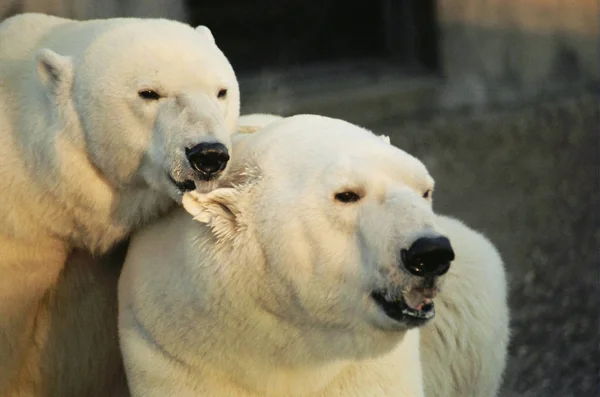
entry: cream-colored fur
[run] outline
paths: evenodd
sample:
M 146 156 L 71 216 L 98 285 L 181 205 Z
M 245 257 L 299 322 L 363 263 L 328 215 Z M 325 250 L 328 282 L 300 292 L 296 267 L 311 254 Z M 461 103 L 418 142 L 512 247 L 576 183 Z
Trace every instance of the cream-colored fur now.
M 217 47 L 209 30 L 203 26 L 195 29 L 180 23 L 164 20 L 115 19 L 80 22 L 38 14 L 22 14 L 0 23 L 0 190 L 3 194 L 0 215 L 0 397 L 49 395 L 48 381 L 58 383 L 51 396 L 109 396 L 112 385 L 107 381 L 100 390 L 97 382 L 106 375 L 83 360 L 101 360 L 117 346 L 115 338 L 92 339 L 111 323 L 104 313 L 114 309 L 114 297 L 98 298 L 96 310 L 87 311 L 80 295 L 85 289 L 94 287 L 93 274 L 97 269 L 97 259 L 89 257 L 89 274 L 82 274 L 78 282 L 67 274 L 75 263 L 83 266 L 72 250 L 104 253 L 138 227 L 149 222 L 181 198 L 181 193 L 170 179 L 194 179 L 185 160 L 185 147 L 207 140 L 219 140 L 230 147 L 230 134 L 235 130 L 239 111 L 239 93 L 235 76 L 227 60 Z M 64 329 L 60 323 L 67 316 L 81 316 L 82 327 Z M 142 99 L 138 92 L 143 89 L 155 89 L 162 97 L 157 100 Z M 99 367 L 119 368 L 118 356 L 113 356 Z M 80 346 L 81 354 L 64 354 L 72 346 Z M 230 91 L 226 98 L 217 98 L 218 91 L 225 88 Z M 199 190 L 209 190 L 213 187 L 197 180 Z M 104 277 L 102 281 L 110 291 L 110 280 Z
M 418 329 L 406 318 L 394 319 L 383 312 L 370 293 L 384 289 L 397 298 L 415 296 L 422 292 L 421 278 L 409 274 L 404 268 L 399 252 L 421 236 L 437 235 L 439 229 L 429 198 L 422 197 L 434 184 L 421 162 L 368 131 L 342 121 L 317 116 L 303 115 L 280 120 L 253 134 L 236 136 L 229 184 L 206 194 L 184 195 L 183 205 L 194 218 L 182 209 L 137 234 L 132 241 L 119 283 L 119 333 L 132 396 L 327 397 L 404 397 L 423 396 Z M 339 202 L 336 193 L 355 192 L 361 198 L 354 202 Z M 435 291 L 439 277 L 429 287 Z
M 506 363 L 507 348 L 509 339 L 509 317 L 507 301 L 507 284 L 502 260 L 496 249 L 487 238 L 455 219 L 440 215 L 437 222 L 450 239 L 456 256 L 445 279 L 440 293 L 436 299 L 436 315 L 432 321 L 421 329 L 421 349 L 426 396 L 431 397 L 493 397 L 497 395 Z

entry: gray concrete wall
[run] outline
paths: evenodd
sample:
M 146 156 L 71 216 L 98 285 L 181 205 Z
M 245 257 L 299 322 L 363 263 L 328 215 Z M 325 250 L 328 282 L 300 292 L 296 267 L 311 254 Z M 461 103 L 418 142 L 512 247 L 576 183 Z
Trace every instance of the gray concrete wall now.
M 464 104 L 483 106 L 490 103 L 511 101 L 543 95 L 598 81 L 599 65 L 599 11 L 598 0 L 438 0 L 441 66 L 447 82 L 440 96 L 441 104 L 445 106 L 458 106 Z
M 600 25 L 598 0 L 437 0 L 437 10 L 441 76 L 408 76 L 392 64 L 358 65 L 354 68 L 337 66 L 333 71 L 316 72 L 303 68 L 301 73 L 276 73 L 269 71 L 242 80 L 243 112 L 273 112 L 287 115 L 302 112 L 323 114 L 336 117 L 342 116 L 355 123 L 363 124 L 386 118 L 401 116 L 410 118 L 460 108 L 483 114 L 499 106 L 513 106 L 582 92 L 598 86 L 599 78 Z

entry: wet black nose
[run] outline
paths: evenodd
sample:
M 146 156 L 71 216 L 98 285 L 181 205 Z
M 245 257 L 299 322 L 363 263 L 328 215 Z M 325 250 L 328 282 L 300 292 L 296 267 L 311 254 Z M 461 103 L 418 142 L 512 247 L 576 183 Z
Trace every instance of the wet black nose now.
M 402 249 L 401 254 L 404 265 L 407 270 L 414 275 L 423 277 L 434 276 L 440 276 L 446 273 L 450 267 L 450 263 L 455 257 L 452 247 L 448 238 L 442 236 L 438 237 L 425 237 L 417 239 L 408 250 Z
M 224 170 L 230 157 L 227 149 L 222 143 L 206 142 L 195 146 L 190 149 L 186 148 L 185 150 L 186 156 L 192 168 L 201 173 L 204 177 L 209 178 Z

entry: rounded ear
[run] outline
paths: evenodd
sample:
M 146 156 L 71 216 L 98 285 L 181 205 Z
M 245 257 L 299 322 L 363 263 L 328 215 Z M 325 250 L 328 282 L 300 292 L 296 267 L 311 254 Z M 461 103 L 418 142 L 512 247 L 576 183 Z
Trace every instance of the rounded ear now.
M 70 87 L 72 80 L 72 61 L 70 57 L 60 55 L 49 49 L 43 48 L 37 52 L 35 58 L 37 74 L 41 82 L 45 87 L 54 92 L 61 91 L 61 88 Z
M 203 35 L 208 38 L 211 42 L 215 43 L 215 40 L 213 35 L 209 28 L 203 25 L 201 25 L 195 28 L 195 30 L 199 33 Z
M 383 135 L 379 135 L 378 137 L 383 141 L 388 144 L 391 144 L 389 136 Z
M 253 133 L 259 130 L 261 128 L 257 126 L 238 126 L 238 133 L 247 134 Z
M 204 194 L 193 191 L 185 193 L 182 199 L 182 203 L 185 210 L 193 216 L 194 220 L 209 225 L 217 237 L 231 237 L 237 231 L 240 214 L 237 205 L 237 201 L 239 198 L 239 191 L 234 188 L 218 188 L 208 193 Z

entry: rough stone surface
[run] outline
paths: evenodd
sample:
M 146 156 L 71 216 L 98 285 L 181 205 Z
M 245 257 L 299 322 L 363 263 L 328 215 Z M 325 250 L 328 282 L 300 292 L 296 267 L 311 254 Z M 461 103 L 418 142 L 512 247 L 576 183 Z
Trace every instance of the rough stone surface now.
M 599 107 L 597 94 L 593 92 L 546 103 L 540 103 L 501 112 L 481 114 L 476 117 L 465 115 L 445 115 L 422 121 L 376 123 L 368 126 L 378 132 L 390 135 L 393 143 L 422 159 L 436 180 L 434 207 L 438 212 L 457 216 L 483 232 L 497 245 L 505 260 L 510 284 L 510 301 L 513 332 L 503 397 L 597 397 L 600 393 L 600 291 L 599 287 L 600 251 L 600 154 Z
M 574 84 L 598 81 L 599 31 L 599 4 L 597 0 L 555 0 L 551 1 L 493 0 L 438 0 L 440 65 L 448 81 L 439 100 L 447 107 L 465 104 L 481 106 L 500 101 L 511 101 L 526 97 L 532 97 Z

